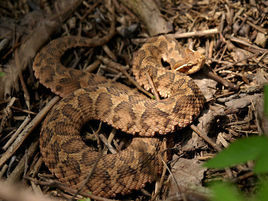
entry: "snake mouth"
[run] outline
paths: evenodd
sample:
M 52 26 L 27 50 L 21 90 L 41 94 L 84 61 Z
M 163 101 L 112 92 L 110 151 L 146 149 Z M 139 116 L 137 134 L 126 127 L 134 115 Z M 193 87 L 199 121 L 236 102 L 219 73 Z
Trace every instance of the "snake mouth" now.
M 205 61 L 205 57 L 203 57 L 199 56 L 201 57 L 198 61 L 194 62 L 188 62 L 183 64 L 181 63 L 177 63 L 171 68 L 175 71 L 177 71 L 190 75 L 188 74 L 192 74 L 200 70 L 204 65 Z
M 196 66 L 196 64 L 188 63 L 181 65 L 177 67 L 177 66 L 174 67 L 175 71 L 179 71 L 180 72 L 188 74 L 187 73 Z

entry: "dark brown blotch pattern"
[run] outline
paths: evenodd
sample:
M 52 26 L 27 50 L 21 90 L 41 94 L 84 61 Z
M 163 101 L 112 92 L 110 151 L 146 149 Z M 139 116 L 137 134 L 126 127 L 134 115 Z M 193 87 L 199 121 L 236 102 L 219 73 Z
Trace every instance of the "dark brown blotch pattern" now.
M 62 161 L 63 164 L 67 167 L 68 167 L 69 171 L 71 172 L 70 175 L 75 175 L 80 176 L 81 172 L 80 165 L 78 162 L 78 161 L 71 157 L 68 157 L 67 160 Z M 75 184 L 77 183 L 75 179 L 73 179 L 69 181 L 71 184 Z
M 104 117 L 104 118 L 108 115 L 109 115 L 113 104 L 112 102 L 111 95 L 106 93 L 100 93 L 97 98 L 96 101 L 95 106 L 96 104 L 95 108 L 96 106 L 95 113 L 96 111 L 96 116 L 100 117 Z
M 74 108 L 73 105 L 69 104 L 67 104 L 62 107 L 62 112 L 63 116 L 73 121 L 73 122 L 77 122 L 76 121 L 74 121 L 78 119 L 74 119 L 74 116 L 81 113 L 81 112 Z
M 70 138 L 61 144 L 61 148 L 67 153 L 70 154 L 77 153 L 81 152 L 81 148 L 84 146 L 82 144 L 83 142 L 80 137 L 73 137 L 71 138 L 70 136 Z
M 130 119 L 135 120 L 136 118 L 136 117 L 131 104 L 129 102 L 123 101 L 117 105 L 114 109 L 115 113 L 117 113 L 121 111 L 122 112 L 126 112 L 127 110 L 127 114 L 132 118 Z

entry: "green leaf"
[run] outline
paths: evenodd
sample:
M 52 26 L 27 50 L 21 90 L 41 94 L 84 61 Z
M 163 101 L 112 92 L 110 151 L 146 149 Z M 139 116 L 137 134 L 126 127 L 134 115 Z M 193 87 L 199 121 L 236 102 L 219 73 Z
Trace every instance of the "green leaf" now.
M 268 116 L 268 85 L 265 85 L 264 88 L 264 112 L 265 116 Z
M 79 201 L 91 201 L 91 199 L 89 198 L 84 198 L 82 199 L 77 200 Z
M 255 162 L 254 172 L 258 174 L 264 173 L 268 173 L 268 158 L 267 154 L 268 152 L 268 148 L 267 146 L 265 150 L 260 153 Z
M 267 201 L 268 199 L 268 182 L 267 180 L 263 180 L 265 181 L 262 181 L 259 187 L 259 189 L 256 194 L 256 197 L 258 201 Z
M 217 201 L 243 201 L 245 200 L 241 194 L 234 186 L 228 183 L 224 183 L 220 182 L 221 183 L 215 183 L 209 188 L 212 190 L 212 194 L 213 198 L 210 200 Z
M 4 72 L 0 72 L 0 77 L 2 77 L 6 74 Z
M 223 168 L 235 165 L 246 162 L 246 161 L 251 160 L 257 159 L 257 157 L 261 157 L 260 159 L 263 160 L 262 158 L 262 153 L 266 151 L 267 151 L 268 143 L 268 138 L 264 136 L 253 136 L 255 137 L 250 137 L 242 139 L 240 139 L 229 145 L 229 147 L 218 154 L 212 159 L 207 162 L 203 165 L 209 168 Z M 257 167 L 257 171 L 261 171 L 264 169 L 262 168 L 261 167 L 263 162 L 258 161 L 258 163 L 260 163 Z

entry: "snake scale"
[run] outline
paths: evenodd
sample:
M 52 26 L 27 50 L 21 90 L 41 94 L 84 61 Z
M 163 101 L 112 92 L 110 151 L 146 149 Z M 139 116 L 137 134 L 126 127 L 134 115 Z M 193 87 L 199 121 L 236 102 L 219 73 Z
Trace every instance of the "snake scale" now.
M 190 77 L 177 71 L 178 68 L 186 69 L 200 68 L 204 61 L 204 57 L 199 53 L 182 48 L 175 39 L 164 36 L 155 37 L 149 40 L 134 54 L 133 65 L 133 73 L 137 81 L 148 90 L 153 90 L 147 78 L 150 76 L 158 93 L 165 98 L 159 101 L 148 98 L 137 91 L 117 82 L 112 81 L 98 75 L 66 67 L 61 64 L 61 58 L 65 51 L 70 48 L 83 46 L 92 47 L 99 46 L 105 43 L 112 37 L 110 36 L 97 39 L 71 36 L 62 37 L 52 41 L 39 52 L 35 58 L 33 66 L 36 76 L 44 86 L 48 87 L 55 93 L 63 97 L 51 110 L 44 121 L 40 135 L 40 149 L 45 164 L 54 175 L 62 182 L 73 188 L 79 189 L 82 185 L 82 191 L 105 197 L 113 197 L 119 194 L 126 194 L 135 189 L 140 189 L 148 182 L 154 181 L 161 170 L 162 164 L 159 153 L 162 148 L 162 144 L 160 139 L 152 137 L 156 134 L 164 134 L 174 131 L 176 127 L 181 128 L 190 124 L 199 113 L 204 103 L 205 99 L 200 90 Z M 95 151 L 83 141 L 80 132 L 82 126 L 91 119 L 103 121 L 115 128 L 139 137 L 134 137 L 128 147 L 116 154 L 106 154 L 99 159 L 99 153 Z M 173 69 L 162 68 L 162 60 L 168 62 Z M 95 163 L 97 166 L 85 184 L 85 181 Z

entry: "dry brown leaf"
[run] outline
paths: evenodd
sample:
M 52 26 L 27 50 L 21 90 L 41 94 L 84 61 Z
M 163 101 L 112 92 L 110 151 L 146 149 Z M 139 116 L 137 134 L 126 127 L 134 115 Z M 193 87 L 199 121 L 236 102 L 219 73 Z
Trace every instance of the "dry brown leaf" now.
M 193 77 L 195 78 L 194 80 L 195 82 L 198 86 L 204 95 L 206 99 L 206 100 L 210 100 L 215 95 L 217 82 L 216 81 L 199 74 L 198 74 Z
M 173 179 L 171 179 L 171 184 L 169 194 L 170 197 L 178 192 L 178 187 L 184 189 L 190 189 L 194 190 L 198 188 L 199 190 L 203 188 L 201 182 L 204 176 L 204 172 L 206 171 L 206 168 L 202 167 L 202 162 L 201 162 L 196 159 L 192 159 L 178 158 L 177 156 L 173 156 L 173 161 L 175 161 L 172 165 L 172 172 L 177 182 L 177 184 L 175 183 Z
M 49 197 L 42 194 L 33 193 L 33 192 L 28 189 L 24 188 L 21 186 L 12 184 L 12 185 L 7 182 L 2 182 L 1 180 L 0 185 L 0 200 L 11 201 L 55 201 L 56 199 L 49 198 Z

